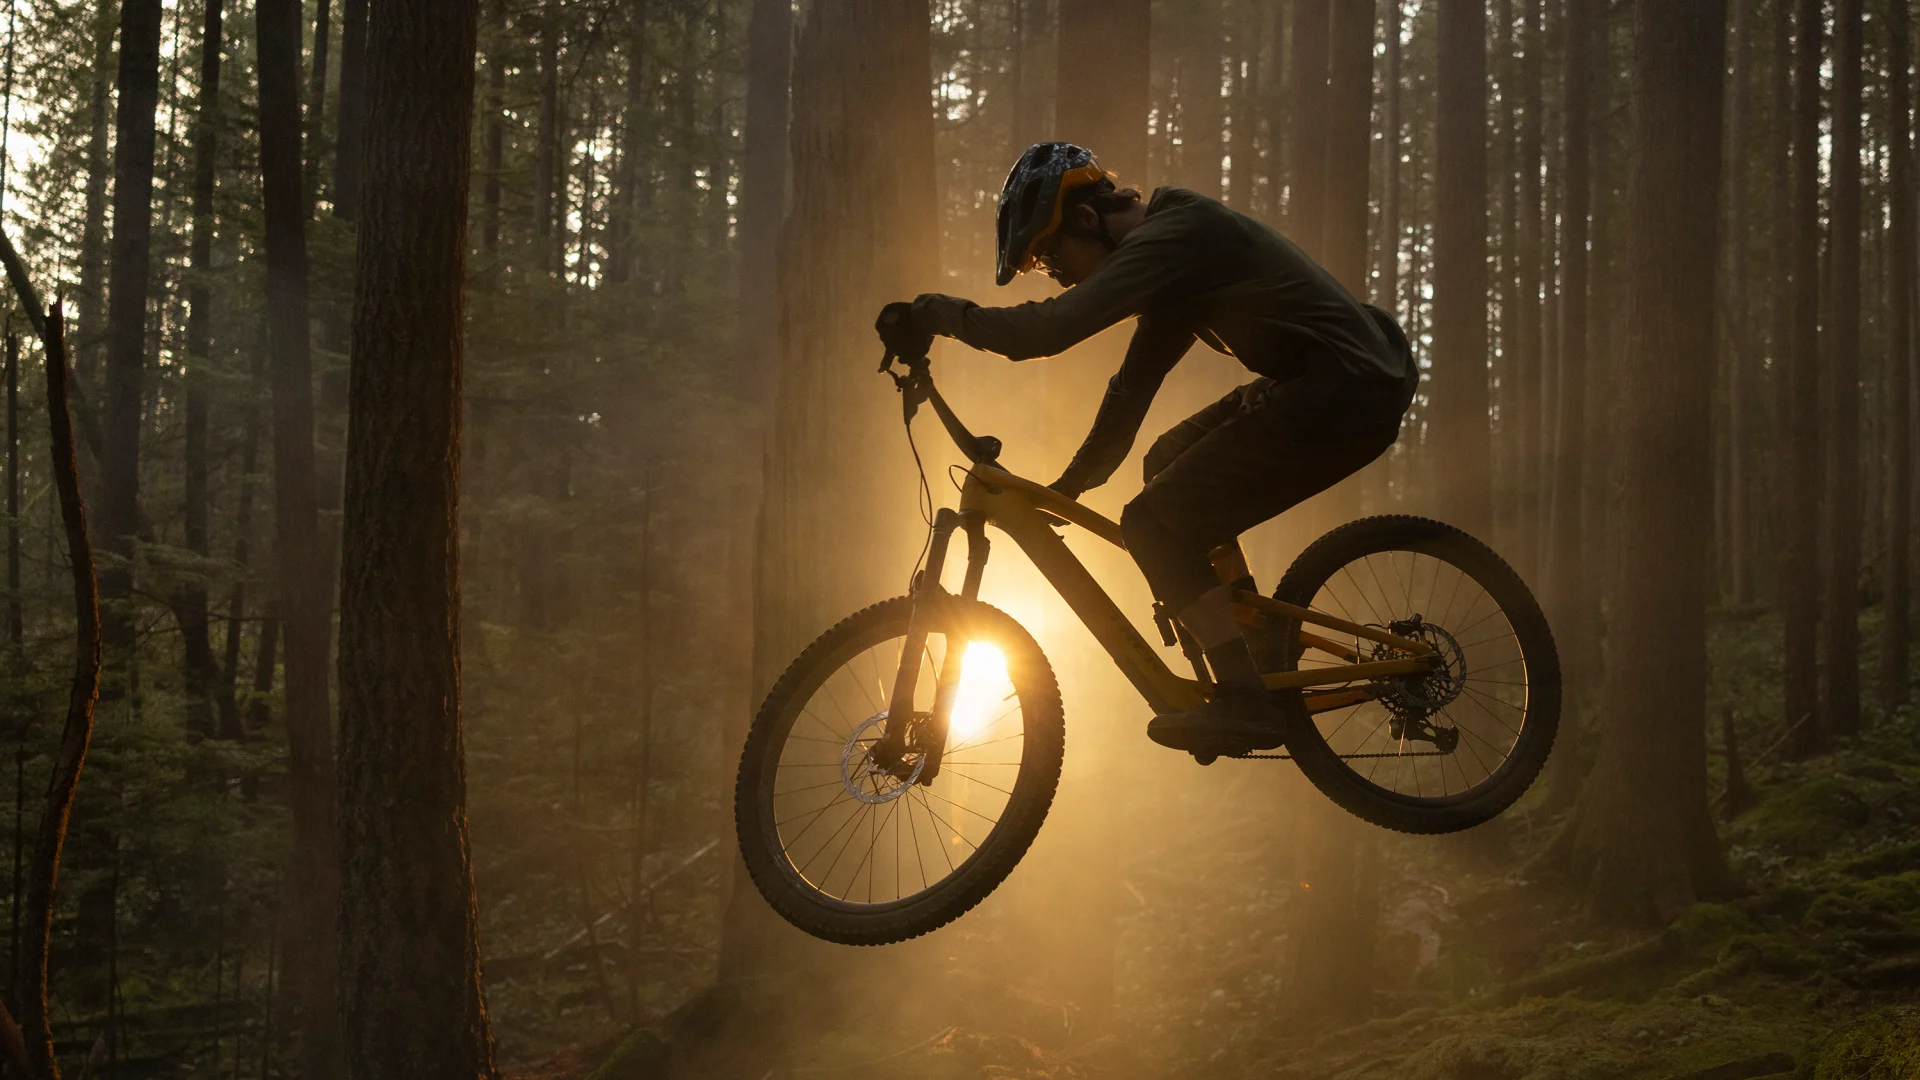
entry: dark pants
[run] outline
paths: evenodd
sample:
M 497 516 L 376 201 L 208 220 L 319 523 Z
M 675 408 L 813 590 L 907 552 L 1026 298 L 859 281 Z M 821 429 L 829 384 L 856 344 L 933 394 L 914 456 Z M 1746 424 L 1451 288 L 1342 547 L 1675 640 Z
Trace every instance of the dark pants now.
M 1162 434 L 1145 456 L 1146 487 L 1124 509 L 1120 526 L 1129 549 L 1158 599 L 1176 614 L 1220 582 L 1207 553 L 1341 481 L 1381 455 L 1396 441 L 1401 420 L 1417 386 L 1417 372 L 1410 366 L 1406 382 L 1360 379 L 1328 362 L 1309 375 L 1281 383 L 1264 377 L 1237 389 Z

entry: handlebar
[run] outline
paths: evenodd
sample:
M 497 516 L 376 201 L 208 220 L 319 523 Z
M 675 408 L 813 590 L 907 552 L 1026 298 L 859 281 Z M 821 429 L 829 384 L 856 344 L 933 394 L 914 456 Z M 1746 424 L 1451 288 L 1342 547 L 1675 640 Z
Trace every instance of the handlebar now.
M 893 378 L 897 391 L 902 394 L 903 420 L 910 425 L 922 402 L 931 403 L 943 426 L 963 455 L 976 464 L 990 464 L 996 461 L 1002 449 L 1001 440 L 991 436 L 975 436 L 967 429 L 935 387 L 930 370 L 930 359 L 924 356 L 917 358 L 902 357 L 890 352 L 883 359 L 879 371 Z M 896 359 L 906 370 L 905 374 L 893 370 Z

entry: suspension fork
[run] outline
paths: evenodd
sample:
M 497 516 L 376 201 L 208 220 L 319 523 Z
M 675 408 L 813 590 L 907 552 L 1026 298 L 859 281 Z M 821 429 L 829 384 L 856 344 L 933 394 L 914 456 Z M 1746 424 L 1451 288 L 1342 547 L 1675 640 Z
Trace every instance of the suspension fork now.
M 952 596 L 940 584 L 954 529 L 963 527 L 968 537 L 968 559 L 961 595 L 965 600 L 976 600 L 990 547 L 984 531 L 985 516 L 978 512 L 958 512 L 944 507 L 936 513 L 926 564 L 912 585 L 913 606 L 889 705 L 884 734 L 872 751 L 875 760 L 891 771 L 905 772 L 902 759 L 907 751 L 922 657 L 931 626 L 943 622 L 947 628 L 944 661 L 937 675 L 933 710 L 916 741 L 927 757 L 920 771 L 920 782 L 927 785 L 937 776 L 945 747 L 948 723 L 959 687 L 965 653 L 971 639 L 953 613 Z

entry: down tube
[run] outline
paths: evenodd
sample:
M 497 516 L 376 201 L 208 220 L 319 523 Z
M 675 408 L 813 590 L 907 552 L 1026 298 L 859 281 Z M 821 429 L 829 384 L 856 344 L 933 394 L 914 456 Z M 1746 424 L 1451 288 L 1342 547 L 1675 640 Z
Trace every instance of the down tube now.
M 1022 519 L 995 522 L 1015 540 L 1114 660 L 1117 666 L 1156 713 L 1198 705 L 1204 699 L 1198 684 L 1178 677 L 1168 668 L 1057 534 L 1039 521 Z

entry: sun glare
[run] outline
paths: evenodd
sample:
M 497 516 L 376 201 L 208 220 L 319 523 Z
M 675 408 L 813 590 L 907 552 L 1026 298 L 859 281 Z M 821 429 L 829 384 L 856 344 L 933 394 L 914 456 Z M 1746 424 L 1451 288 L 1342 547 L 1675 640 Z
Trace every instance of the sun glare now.
M 984 642 L 972 642 L 964 655 L 960 684 L 949 723 L 949 745 L 956 745 L 975 736 L 992 723 L 1007 707 L 1004 702 L 1012 690 L 1003 653 L 994 645 Z

